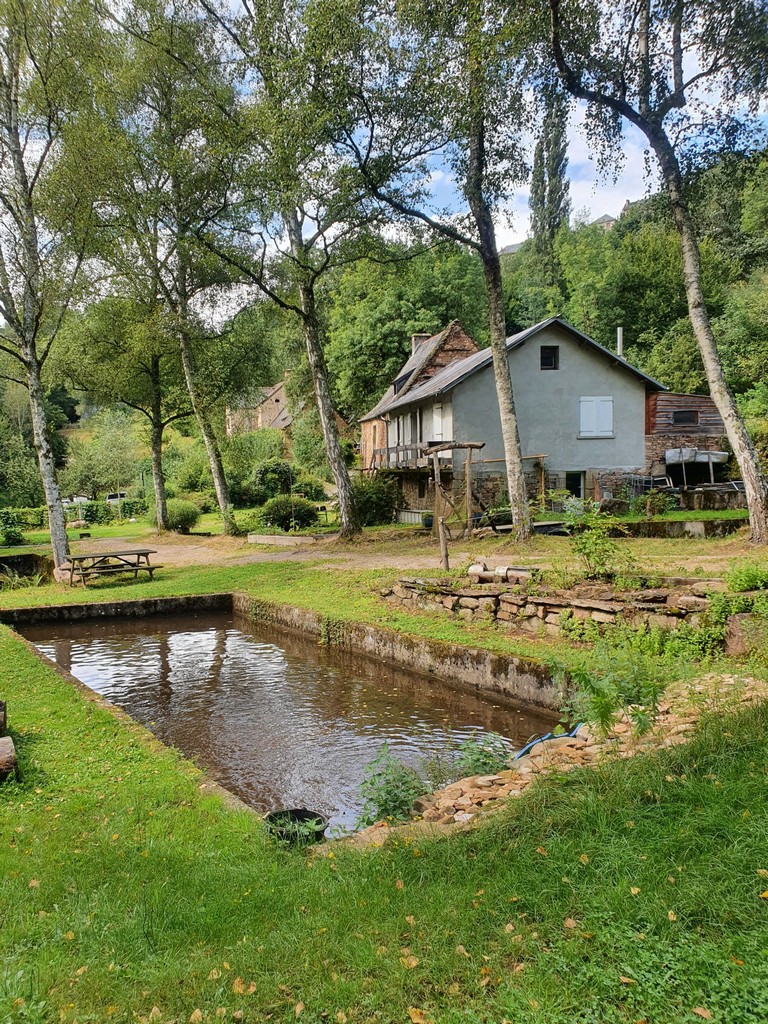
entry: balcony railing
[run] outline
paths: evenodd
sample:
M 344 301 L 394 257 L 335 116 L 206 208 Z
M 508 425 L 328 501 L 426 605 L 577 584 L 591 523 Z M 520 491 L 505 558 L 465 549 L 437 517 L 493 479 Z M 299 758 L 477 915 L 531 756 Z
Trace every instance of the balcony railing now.
M 425 449 L 442 442 L 436 441 L 429 441 L 374 449 L 372 469 L 385 468 L 426 468 L 429 464 L 429 459 L 424 455 Z M 450 460 L 453 454 L 450 450 L 439 454 L 440 460 Z

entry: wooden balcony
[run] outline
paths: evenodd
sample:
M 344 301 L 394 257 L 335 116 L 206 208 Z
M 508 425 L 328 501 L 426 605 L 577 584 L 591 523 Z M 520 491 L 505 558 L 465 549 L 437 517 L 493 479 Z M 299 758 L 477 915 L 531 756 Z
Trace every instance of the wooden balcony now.
M 436 441 L 430 441 L 404 445 L 374 449 L 372 469 L 389 468 L 415 469 L 420 468 L 429 468 L 429 459 L 423 453 L 431 446 L 442 442 Z M 451 461 L 453 454 L 450 450 L 439 454 L 441 461 Z

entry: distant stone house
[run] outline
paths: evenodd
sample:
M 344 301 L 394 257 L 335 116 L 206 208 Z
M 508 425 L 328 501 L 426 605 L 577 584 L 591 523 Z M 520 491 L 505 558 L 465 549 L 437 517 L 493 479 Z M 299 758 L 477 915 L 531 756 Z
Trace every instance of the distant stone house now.
M 507 351 L 513 383 L 524 465 L 534 494 L 541 488 L 564 488 L 580 496 L 602 496 L 612 491 L 621 475 L 666 472 L 658 457 L 667 449 L 687 447 L 693 436 L 698 450 L 722 448 L 722 426 L 711 399 L 700 396 L 668 396 L 663 385 L 556 316 L 507 338 Z M 427 507 L 430 468 L 423 452 L 427 446 L 442 442 L 485 442 L 474 465 L 473 488 L 490 498 L 503 484 L 506 466 L 490 349 L 480 350 L 456 322 L 431 339 L 414 338 L 412 355 L 384 396 L 362 420 L 364 469 L 399 468 L 407 503 L 414 508 Z M 446 452 L 441 455 L 441 472 L 462 480 L 465 452 Z
M 284 431 L 290 428 L 293 418 L 288 409 L 288 401 L 286 391 L 286 384 L 289 374 L 287 370 L 284 379 L 271 387 L 256 389 L 252 395 L 243 397 L 238 405 L 226 407 L 226 435 L 230 437 L 236 434 L 246 433 L 266 428 L 272 428 Z

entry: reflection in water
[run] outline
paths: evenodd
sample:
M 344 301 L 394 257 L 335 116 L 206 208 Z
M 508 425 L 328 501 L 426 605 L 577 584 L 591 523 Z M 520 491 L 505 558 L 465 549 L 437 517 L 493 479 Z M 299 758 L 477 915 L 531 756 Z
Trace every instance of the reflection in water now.
M 412 765 L 483 729 L 499 732 L 517 745 L 552 726 L 549 719 L 458 690 L 430 676 L 416 674 L 360 656 L 328 650 L 294 634 L 235 621 L 230 615 L 204 615 L 29 626 L 23 632 L 42 652 L 208 770 L 211 776 L 260 811 L 301 805 L 327 814 L 334 824 L 351 826 L 361 808 L 357 793 L 365 768 L 385 740 L 395 756 Z

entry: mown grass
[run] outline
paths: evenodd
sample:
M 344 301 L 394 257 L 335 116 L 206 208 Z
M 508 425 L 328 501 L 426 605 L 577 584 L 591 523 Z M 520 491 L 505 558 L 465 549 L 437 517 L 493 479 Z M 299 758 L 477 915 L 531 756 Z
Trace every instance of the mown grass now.
M 336 848 L 333 858 L 311 859 L 268 843 L 255 816 L 227 810 L 218 798 L 200 795 L 196 770 L 133 724 L 115 716 L 45 666 L 5 628 L 0 631 L 0 658 L 7 669 L 2 686 L 21 759 L 22 780 L 0 788 L 0 1021 L 65 1022 L 231 1020 L 236 1011 L 247 1021 L 407 1022 L 415 1009 L 436 1024 L 625 1024 L 642 1020 L 662 1024 L 701 1020 L 702 1008 L 720 1023 L 757 1024 L 768 1017 L 768 902 L 759 895 L 768 888 L 767 706 L 707 723 L 690 746 L 549 780 L 476 832 L 434 842 L 402 842 L 364 855 Z

